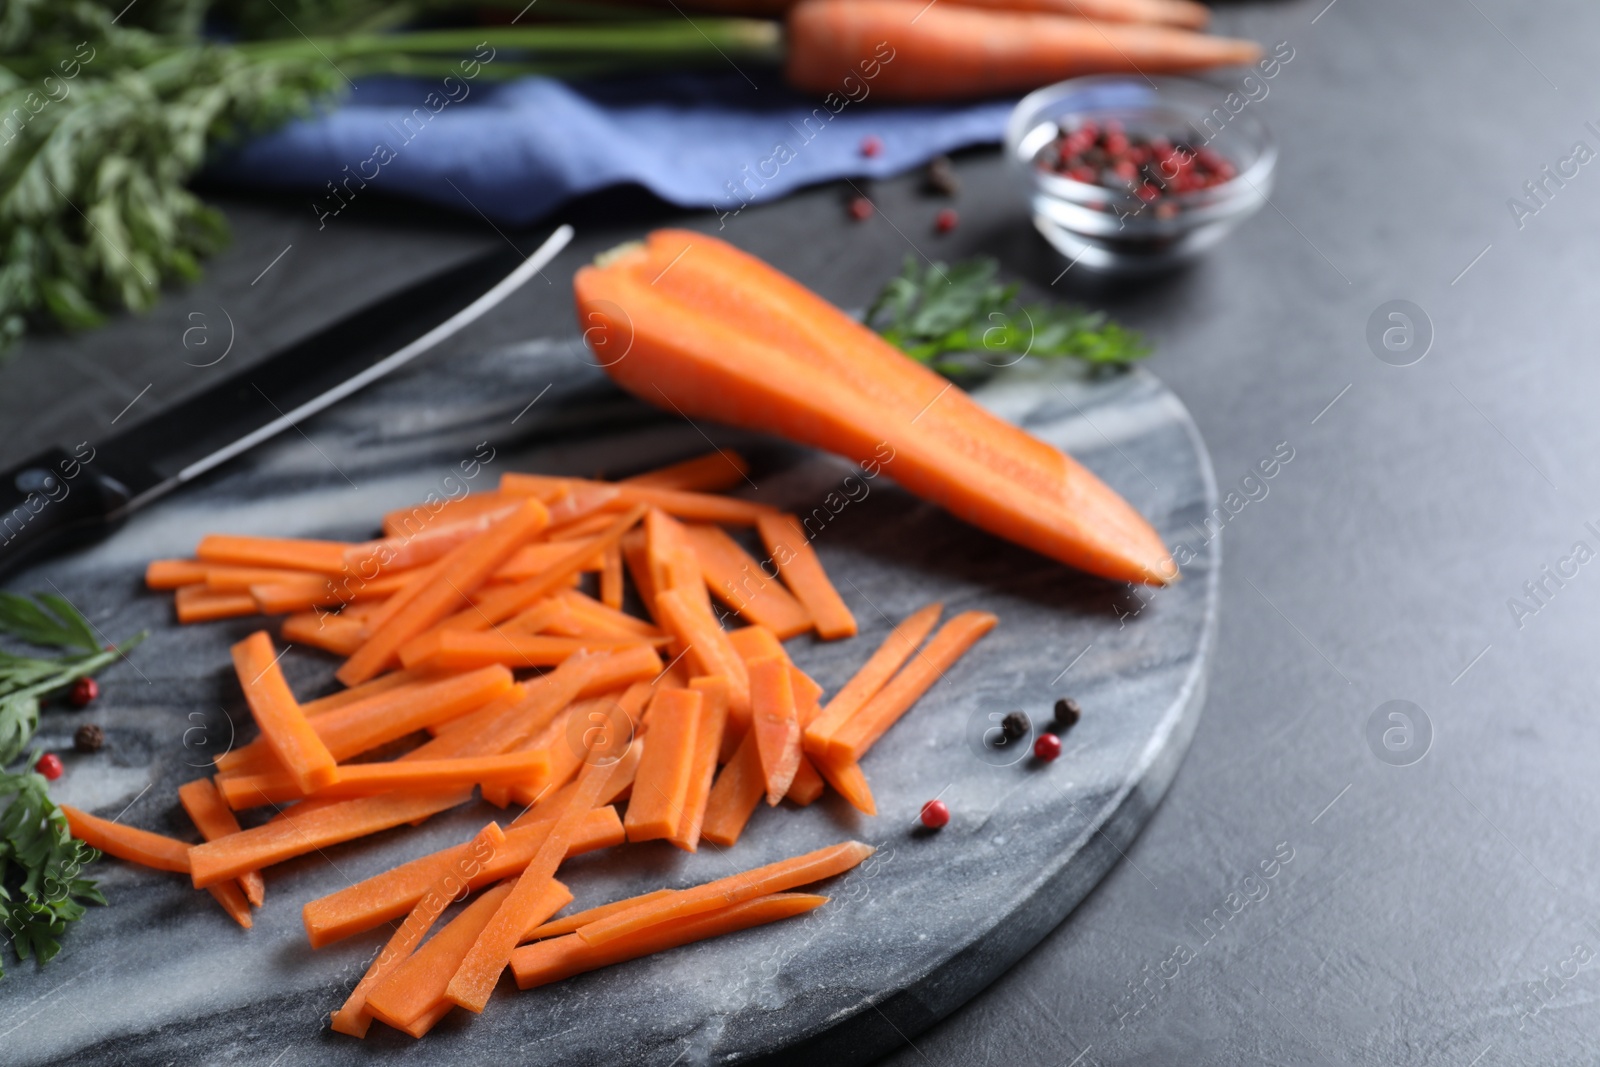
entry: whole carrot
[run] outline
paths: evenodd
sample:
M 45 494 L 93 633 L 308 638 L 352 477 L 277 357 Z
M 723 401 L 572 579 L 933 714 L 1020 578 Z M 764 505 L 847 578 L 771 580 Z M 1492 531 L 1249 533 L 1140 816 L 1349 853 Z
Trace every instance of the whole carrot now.
M 1199 29 L 1205 26 L 1211 16 L 1208 7 L 1190 0 L 945 0 L 949 3 L 1023 11 L 1045 11 L 1072 16 L 1106 21 L 1155 23 Z M 793 7 L 799 0 L 694 0 L 693 9 L 734 15 L 780 17 Z
M 917 0 L 802 0 L 788 13 L 787 81 L 796 88 L 817 93 L 839 92 L 845 78 L 865 79 L 876 98 L 920 101 L 974 98 L 1022 92 L 1065 78 L 1096 73 L 1168 73 L 1255 62 L 1261 50 L 1254 42 L 1207 36 L 1167 26 L 1092 21 L 1031 11 L 983 10 L 952 4 L 927 5 Z

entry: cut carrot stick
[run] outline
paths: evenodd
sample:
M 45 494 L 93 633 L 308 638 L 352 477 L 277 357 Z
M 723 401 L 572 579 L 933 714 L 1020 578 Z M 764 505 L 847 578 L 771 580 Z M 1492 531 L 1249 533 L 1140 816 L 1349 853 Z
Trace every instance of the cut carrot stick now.
M 269 636 L 259 631 L 232 647 L 235 669 L 256 723 L 280 764 L 291 775 L 303 795 L 335 781 L 336 761 L 298 706 L 283 676 Z
M 311 572 L 278 568 L 248 567 L 216 564 L 204 566 L 203 583 L 210 593 L 248 592 L 251 586 L 256 584 L 291 583 L 327 585 L 329 581 L 327 575 Z
M 620 548 L 614 544 L 605 549 L 600 579 L 600 601 L 612 609 L 621 609 L 623 602 L 623 566 Z
M 351 688 L 339 689 L 333 693 L 301 703 L 302 712 L 313 719 L 323 714 L 351 704 L 367 700 L 371 697 L 403 687 L 416 687 L 432 679 L 425 675 L 402 671 L 397 671 Z
M 395 672 L 407 685 L 373 688 L 362 699 L 344 701 L 311 716 L 312 704 L 302 706 L 312 727 L 336 761 L 343 761 L 423 728 L 446 724 L 510 692 L 514 684 L 510 671 L 501 666 L 493 666 L 423 684 L 413 680 L 418 676 Z M 254 773 L 281 772 L 282 767 L 265 743 L 259 740 L 228 753 L 216 763 L 221 770 Z M 381 678 L 367 685 L 375 687 Z
M 591 749 L 591 761 L 585 764 L 568 805 L 554 822 L 543 844 L 517 879 L 514 888 L 497 909 L 447 985 L 446 999 L 473 1012 L 482 1012 L 518 941 L 530 930 L 550 917 L 553 911 L 544 911 L 546 890 L 567 850 L 568 842 L 577 826 L 582 822 L 604 788 L 613 767 L 600 752 Z
M 857 713 L 823 739 L 823 751 L 835 762 L 855 761 L 927 691 L 972 645 L 993 628 L 997 621 L 994 615 L 983 612 L 966 612 L 951 618 L 931 640 Z
M 316 790 L 315 797 L 344 799 L 369 796 L 398 790 L 423 791 L 464 788 L 493 783 L 507 786 L 525 781 L 542 779 L 548 772 L 550 762 L 544 752 L 520 752 L 508 754 L 447 759 L 360 763 L 340 766 L 337 780 Z M 269 772 L 224 777 L 218 787 L 227 805 L 235 810 L 270 804 L 279 804 L 302 798 L 287 775 Z
M 59 808 L 67 818 L 70 833 L 75 838 L 107 854 L 150 868 L 179 873 L 189 873 L 191 868 L 190 856 L 191 846 L 165 836 L 127 826 L 94 816 L 63 803 Z
M 377 600 L 391 595 L 403 588 L 414 577 L 407 573 L 395 573 L 364 582 L 356 579 L 331 579 L 325 576 L 311 575 L 295 579 L 250 584 L 247 589 L 261 612 L 267 614 L 288 614 L 324 607 L 336 607 L 355 600 Z
M 723 847 L 730 847 L 735 844 L 766 790 L 766 782 L 754 731 L 747 731 L 735 752 L 719 773 L 709 795 L 701 831 L 701 837 Z
M 170 559 L 168 560 L 155 560 L 147 565 L 145 579 L 147 587 L 152 590 L 172 590 L 188 585 L 205 584 L 209 565 L 193 560 Z
M 747 667 L 729 643 L 727 634 L 708 611 L 700 611 L 696 602 L 683 591 L 670 589 L 657 592 L 655 602 L 663 628 L 677 637 L 688 650 L 688 657 L 699 667 L 694 673 L 700 675 L 722 675 L 729 680 L 729 712 L 736 722 L 747 721 L 750 704 L 750 685 Z
M 374 990 L 369 1002 L 374 1015 L 391 1025 L 417 1036 L 412 1027 L 419 1021 L 430 1017 L 440 1005 L 452 1006 L 445 998 L 446 988 L 468 952 L 512 889 L 510 885 L 494 887 L 470 905 Z M 572 901 L 572 893 L 559 881 L 551 879 L 534 909 L 535 913 L 553 914 Z
M 486 632 L 455 630 L 434 630 L 403 646 L 399 653 L 407 670 L 462 671 L 498 664 L 513 668 L 545 667 L 559 665 L 575 654 L 648 646 L 648 640 L 635 637 L 565 637 L 523 634 L 498 630 Z
M 629 505 L 641 504 L 659 509 L 677 518 L 690 521 L 737 525 L 754 525 L 759 518 L 775 512 L 771 507 L 729 497 L 627 484 L 604 486 L 613 490 L 618 503 Z M 579 487 L 601 484 L 578 479 L 559 479 L 548 476 L 508 472 L 501 477 L 501 489 L 509 493 L 536 496 L 542 491 L 549 492 L 552 483 L 563 481 Z
M 752 661 L 776 656 L 787 658 L 787 653 L 776 635 L 766 626 L 757 624 L 733 630 L 728 633 L 728 639 L 733 648 L 747 665 Z
M 601 509 L 568 522 L 547 532 L 548 539 L 553 542 L 569 542 L 585 539 L 604 530 L 611 520 L 614 510 Z
M 528 933 L 524 940 L 539 940 L 571 933 L 585 925 L 641 904 L 652 902 L 673 894 L 678 891 L 665 888 L 632 897 L 622 899 L 546 922 Z
M 508 830 L 504 842 L 492 850 L 475 848 L 468 842 L 414 859 L 344 889 L 305 904 L 302 916 L 312 948 L 319 948 L 403 916 L 427 890 L 433 864 L 442 861 L 464 872 L 470 889 L 477 889 L 518 873 L 525 868 L 545 841 L 554 822 L 553 816 Z M 567 856 L 623 844 L 626 835 L 614 808 L 600 806 L 588 812 L 569 838 Z
M 207 778 L 192 780 L 178 788 L 180 802 L 205 840 L 215 840 L 241 831 L 240 825 L 213 783 Z M 259 871 L 249 871 L 239 876 L 238 884 L 250 904 L 260 907 L 264 900 L 264 880 Z
M 484 531 L 521 504 L 520 499 L 492 494 L 482 494 L 476 503 L 479 509 L 473 514 L 465 514 L 465 508 L 449 521 L 436 520 L 413 533 L 400 533 L 347 550 L 344 559 L 349 571 L 365 580 L 410 569 L 436 561 L 454 548 Z
M 639 905 L 579 928 L 577 935 L 590 945 L 602 945 L 657 924 L 727 907 L 762 896 L 817 882 L 854 868 L 875 851 L 873 847 L 857 841 L 848 841 L 679 891 L 675 896 Z
M 338 574 L 345 570 L 344 555 L 352 546 L 344 542 L 240 536 L 212 534 L 202 538 L 195 553 L 201 562 L 241 566 L 264 567 Z
M 336 844 L 349 841 L 434 815 L 470 799 L 471 789 L 405 796 L 392 794 L 333 802 L 304 813 L 298 807 L 289 809 L 277 820 L 193 847 L 190 853 L 190 873 L 197 889 Z
M 177 619 L 183 625 L 258 614 L 259 610 L 253 597 L 248 593 L 212 593 L 204 585 L 186 585 L 176 590 L 175 605 Z
M 636 507 L 609 523 L 605 530 L 574 548 L 537 576 L 507 588 L 495 590 L 441 622 L 439 629 L 484 630 L 525 610 L 541 599 L 561 589 L 565 582 L 576 574 L 586 561 L 600 555 L 626 533 L 644 514 L 644 509 Z
M 668 836 L 672 844 L 689 852 L 697 851 L 710 793 L 714 779 L 727 717 L 728 687 L 726 679 L 719 675 L 693 679 L 690 684 L 691 691 L 700 694 L 702 701 L 698 723 L 696 727 L 693 757 L 683 804 L 684 815 L 677 832 Z
M 641 760 L 635 779 L 635 791 L 623 821 L 629 838 L 633 842 L 675 837 L 685 821 L 685 804 L 696 768 L 697 732 L 705 703 L 701 694 L 691 690 L 659 690 L 651 703 L 649 745 Z
M 780 639 L 792 638 L 812 628 L 811 614 L 777 579 L 776 569 L 770 577 L 761 564 L 720 527 L 697 525 L 687 528 L 687 535 L 701 566 L 706 585 L 714 596 L 750 623 L 767 627 Z
M 932 603 L 912 614 L 896 626 L 867 661 L 839 691 L 816 718 L 805 728 L 804 747 L 812 755 L 825 749 L 824 739 L 839 729 L 884 686 L 933 629 L 942 613 L 942 603 Z
M 785 583 L 811 616 L 818 635 L 827 641 L 854 636 L 857 632 L 856 620 L 828 578 L 797 518 L 789 513 L 764 516 L 758 524 L 758 531 Z
M 335 1031 L 360 1038 L 365 1036 L 372 1019 L 366 1005 L 370 995 L 387 976 L 393 973 L 411 957 L 416 947 L 453 900 L 464 891 L 464 876 L 441 863 L 434 872 L 432 884 L 369 967 L 341 1008 L 333 1013 L 331 1026 Z M 492 849 L 504 841 L 504 834 L 496 824 L 490 823 L 469 844 L 469 848 L 482 845 Z
M 537 634 L 543 631 L 553 623 L 568 616 L 570 611 L 566 604 L 557 598 L 552 597 L 541 601 L 506 621 L 501 628 L 507 631 L 520 634 Z
M 729 450 L 719 449 L 714 452 L 622 479 L 618 484 L 644 487 L 699 492 L 721 492 L 735 487 L 747 478 L 750 464 L 739 453 Z
M 453 499 L 433 498 L 408 507 L 396 509 L 385 514 L 382 523 L 386 537 L 395 539 L 416 538 L 441 527 L 452 526 L 521 502 L 519 498 L 492 491 L 485 491 Z
M 866 815 L 876 815 L 877 811 L 874 798 L 867 780 L 858 763 L 851 761 L 837 761 L 824 754 L 809 757 L 814 767 L 832 787 L 854 807 Z
M 619 542 L 627 572 L 631 578 L 648 613 L 655 619 L 657 613 L 654 606 L 656 590 L 649 566 L 648 542 L 644 531 L 636 528 L 624 536 Z
M 930 368 L 912 360 L 876 333 L 763 262 L 701 232 L 656 231 L 641 245 L 631 245 L 578 272 L 574 284 L 580 313 L 595 344 L 632 344 L 629 357 L 605 368 L 614 381 L 643 398 L 688 416 L 711 418 L 834 451 L 1001 537 L 1113 580 L 1164 585 L 1178 573 L 1160 536 L 1127 502 L 1060 449 L 995 416 Z M 892 6 L 902 28 L 911 21 L 902 3 Z M 827 5 L 842 12 L 858 3 Z
M 367 642 L 335 674 L 348 686 L 367 680 L 389 667 L 401 646 L 451 613 L 527 540 L 548 523 L 548 511 L 536 500 L 530 500 L 482 533 L 458 546 L 439 561 L 439 570 L 412 600 L 373 631 Z
M 578 615 L 612 627 L 616 629 L 628 631 L 644 637 L 661 637 L 665 632 L 648 622 L 614 609 L 575 590 L 567 590 L 555 595 L 557 599 Z
M 280 632 L 284 641 L 320 648 L 338 655 L 349 656 L 365 641 L 365 629 L 360 621 L 325 612 L 306 612 L 289 616 L 282 624 Z
M 829 901 L 827 897 L 809 894 L 778 893 L 747 900 L 720 910 L 667 922 L 597 945 L 589 943 L 576 933 L 523 946 L 512 955 L 511 963 L 519 988 L 528 989 L 596 969 L 807 912 Z
M 654 691 L 649 685 L 637 684 L 621 697 L 614 700 L 608 697 L 577 703 L 548 726 L 542 735 L 525 743 L 528 747 L 546 751 L 551 761 L 551 770 L 546 781 L 535 788 L 524 785 L 512 786 L 506 799 L 529 807 L 511 823 L 516 827 L 546 817 L 569 797 L 574 785 L 568 781 L 576 773 L 579 762 L 578 745 L 569 741 L 568 726 L 575 719 L 593 729 L 616 730 L 622 736 L 627 736 L 629 724 L 638 722 L 641 709 Z M 630 793 L 646 745 L 634 725 L 632 742 L 614 769 L 599 803 L 614 803 Z
M 576 546 L 569 542 L 548 542 L 542 541 L 523 546 L 493 575 L 496 581 L 518 581 L 541 577 L 572 555 Z M 576 569 L 581 572 L 600 570 L 603 564 L 603 552 L 598 552 L 581 560 Z M 611 521 L 608 515 L 606 525 Z
M 785 657 L 773 656 L 759 659 L 750 664 L 751 733 L 756 739 L 766 785 L 768 804 L 775 805 L 783 798 L 794 778 L 800 757 L 800 728 L 797 717 L 789 662 Z
M 802 807 L 810 805 L 820 798 L 825 788 L 825 782 L 810 759 L 802 755 L 798 761 L 796 771 L 784 798 Z
M 243 928 L 248 929 L 253 927 L 250 903 L 238 881 L 227 881 L 208 887 L 207 891 L 223 908 L 225 912 Z

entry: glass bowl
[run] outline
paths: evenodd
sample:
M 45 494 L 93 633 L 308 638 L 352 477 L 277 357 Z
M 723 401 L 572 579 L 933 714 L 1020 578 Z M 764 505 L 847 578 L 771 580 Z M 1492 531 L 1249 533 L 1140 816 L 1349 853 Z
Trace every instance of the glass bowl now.
M 1113 273 L 1143 273 L 1171 268 L 1208 249 L 1268 201 L 1278 153 L 1269 132 L 1247 102 L 1236 113 L 1224 106 L 1223 99 L 1243 99 L 1207 83 L 1182 78 L 1105 75 L 1072 79 L 1034 91 L 1017 105 L 1009 120 L 1006 138 L 1007 158 L 1027 186 L 1035 226 L 1053 246 L 1075 264 Z M 1129 137 L 1161 138 L 1196 150 L 1209 148 L 1233 166 L 1233 177 L 1203 188 L 1169 192 L 1150 202 L 1137 195 L 1131 182 L 1122 187 L 1077 180 L 1048 166 L 1058 155 L 1058 139 L 1087 123 L 1118 125 Z

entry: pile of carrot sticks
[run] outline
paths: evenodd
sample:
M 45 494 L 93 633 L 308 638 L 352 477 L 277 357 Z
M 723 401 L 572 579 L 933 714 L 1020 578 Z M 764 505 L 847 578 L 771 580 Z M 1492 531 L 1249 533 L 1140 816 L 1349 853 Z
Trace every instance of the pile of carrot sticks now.
M 862 813 L 877 813 L 860 758 L 997 620 L 981 611 L 955 615 L 936 632 L 942 606 L 931 604 L 904 620 L 832 698 L 789 658 L 782 641 L 811 632 L 826 640 L 854 637 L 857 627 L 794 515 L 720 493 L 746 480 L 745 460 L 722 451 L 616 482 L 508 472 L 495 491 L 426 503 L 385 516 L 383 538 L 363 543 L 207 535 L 191 560 L 155 560 L 146 571 L 150 587 L 174 591 L 180 622 L 283 613 L 282 639 L 339 654 L 341 691 L 301 702 L 288 686 L 271 636 L 259 630 L 232 647 L 234 667 L 260 737 L 219 757 L 212 776 L 185 783 L 178 795 L 204 841 L 194 845 L 64 808 L 75 837 L 121 859 L 189 876 L 245 928 L 265 897 L 264 868 L 320 849 L 420 821 L 474 799 L 519 810 L 505 827 L 491 820 L 468 842 L 420 857 L 304 906 L 304 923 L 314 948 L 390 923 L 395 931 L 331 1022 L 337 1031 L 363 1037 L 374 1019 L 419 1038 L 456 1006 L 480 1013 L 507 966 L 522 989 L 812 910 L 827 898 L 794 890 L 850 870 L 873 851 L 853 840 L 687 889 L 668 888 L 556 917 L 574 898 L 555 875 L 566 856 L 659 839 L 686 850 L 734 844 L 760 802 L 811 805 L 831 786 Z M 725 527 L 752 528 L 767 558 L 758 560 Z M 645 617 L 625 611 L 628 584 Z M 265 808 L 244 828 L 235 812 Z M 472 899 L 440 926 L 453 903 Z

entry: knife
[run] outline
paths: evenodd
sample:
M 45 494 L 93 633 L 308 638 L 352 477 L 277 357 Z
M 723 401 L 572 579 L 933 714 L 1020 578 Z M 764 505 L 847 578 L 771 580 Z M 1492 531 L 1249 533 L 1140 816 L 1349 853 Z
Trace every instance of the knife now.
M 111 531 L 135 510 L 301 422 L 436 347 L 507 299 L 545 266 L 570 242 L 574 230 L 564 224 L 527 258 L 513 248 L 494 252 L 435 274 L 361 308 L 319 332 L 289 346 L 163 412 L 108 439 L 82 442 L 71 450 L 53 447 L 0 475 L 0 574 L 44 553 L 88 541 Z

